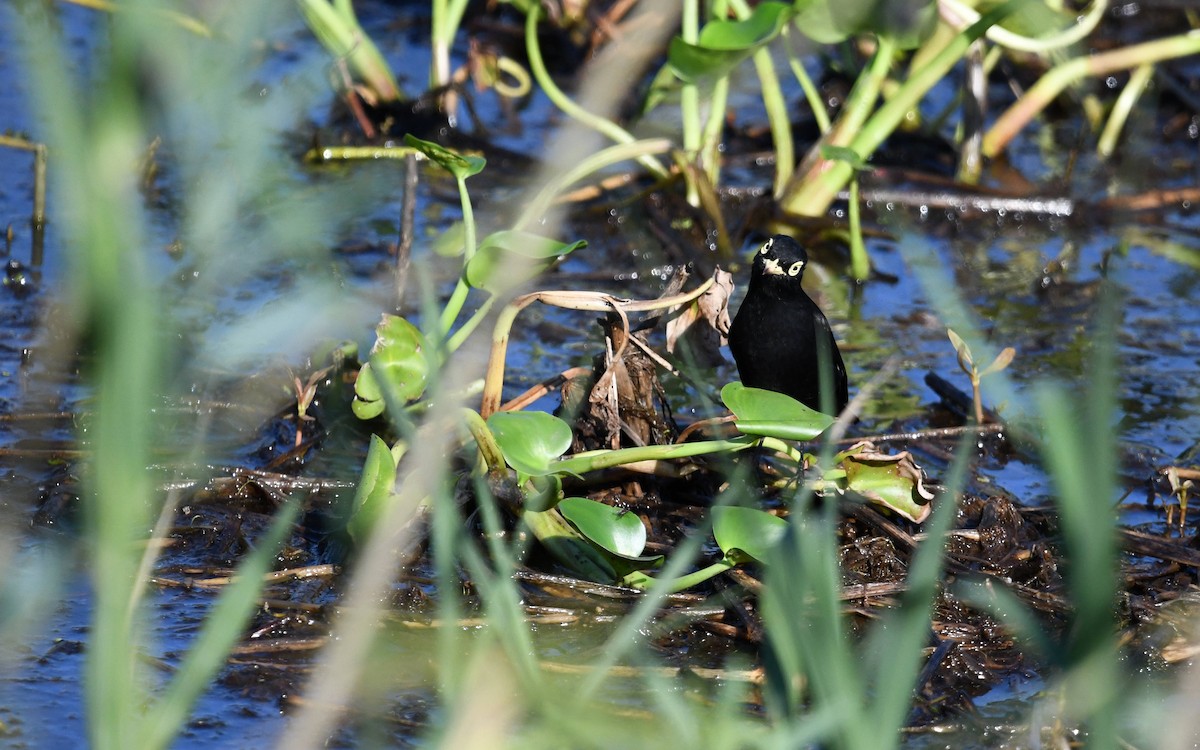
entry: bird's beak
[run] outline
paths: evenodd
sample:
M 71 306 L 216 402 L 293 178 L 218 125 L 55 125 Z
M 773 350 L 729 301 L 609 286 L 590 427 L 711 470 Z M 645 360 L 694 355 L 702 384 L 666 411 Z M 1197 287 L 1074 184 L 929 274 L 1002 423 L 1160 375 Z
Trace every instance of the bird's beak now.
M 768 258 L 764 260 L 764 274 L 769 275 L 783 275 L 784 271 L 781 266 L 780 262 L 776 259 L 772 258 Z

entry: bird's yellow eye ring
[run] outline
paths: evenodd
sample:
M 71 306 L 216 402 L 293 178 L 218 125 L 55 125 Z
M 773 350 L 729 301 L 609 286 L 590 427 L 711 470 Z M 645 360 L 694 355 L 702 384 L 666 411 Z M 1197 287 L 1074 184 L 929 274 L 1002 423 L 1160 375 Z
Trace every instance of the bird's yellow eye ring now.
M 798 275 L 802 270 L 804 266 L 804 261 L 797 261 L 790 266 L 787 271 L 788 275 L 793 277 Z
M 773 246 L 773 238 L 766 241 L 759 251 L 761 254 L 765 254 L 769 252 Z

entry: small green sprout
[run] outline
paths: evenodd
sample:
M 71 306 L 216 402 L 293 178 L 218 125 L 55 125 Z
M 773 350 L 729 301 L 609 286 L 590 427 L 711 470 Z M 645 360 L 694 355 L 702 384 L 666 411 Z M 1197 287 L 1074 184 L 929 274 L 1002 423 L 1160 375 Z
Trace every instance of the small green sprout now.
M 975 421 L 977 425 L 983 425 L 984 417 L 980 388 L 980 382 L 982 378 L 990 374 L 1001 371 L 1008 367 L 1014 359 L 1016 351 L 1013 347 L 1006 347 L 998 354 L 988 366 L 980 370 L 974 361 L 969 345 L 952 329 L 947 329 L 948 336 L 957 354 L 957 360 L 960 368 L 970 379 L 972 384 Z

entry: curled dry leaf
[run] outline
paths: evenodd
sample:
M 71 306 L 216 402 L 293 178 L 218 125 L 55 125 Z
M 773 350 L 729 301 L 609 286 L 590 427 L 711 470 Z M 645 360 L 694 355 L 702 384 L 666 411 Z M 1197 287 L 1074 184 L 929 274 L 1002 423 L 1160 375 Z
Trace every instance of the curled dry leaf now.
M 846 472 L 847 488 L 873 502 L 888 508 L 913 521 L 919 523 L 925 520 L 931 512 L 930 502 L 935 495 L 923 486 L 923 473 L 909 452 L 905 451 L 895 454 L 883 454 L 870 442 L 865 441 L 857 444 L 841 454 L 841 463 Z
M 730 325 L 728 306 L 734 287 L 732 274 L 719 268 L 714 271 L 714 283 L 707 291 L 683 309 L 668 322 L 666 330 L 668 352 L 673 352 L 681 340 L 686 340 L 698 362 L 705 363 L 714 363 L 723 361 L 719 348 L 725 344 Z

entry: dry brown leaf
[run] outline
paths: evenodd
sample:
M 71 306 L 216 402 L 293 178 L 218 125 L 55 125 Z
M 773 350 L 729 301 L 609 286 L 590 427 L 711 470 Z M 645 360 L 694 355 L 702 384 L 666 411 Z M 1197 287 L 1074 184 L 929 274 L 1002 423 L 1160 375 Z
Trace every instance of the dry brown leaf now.
M 699 363 L 717 363 L 723 360 L 719 350 L 725 344 L 730 325 L 728 306 L 734 287 L 732 275 L 718 267 L 714 272 L 714 284 L 703 294 L 684 308 L 666 324 L 667 351 L 672 353 L 684 337 Z

